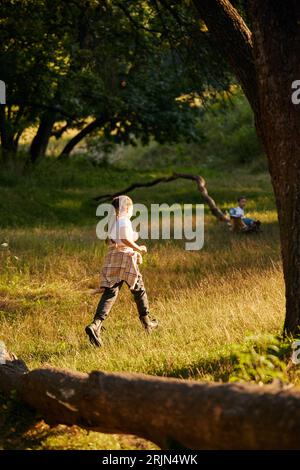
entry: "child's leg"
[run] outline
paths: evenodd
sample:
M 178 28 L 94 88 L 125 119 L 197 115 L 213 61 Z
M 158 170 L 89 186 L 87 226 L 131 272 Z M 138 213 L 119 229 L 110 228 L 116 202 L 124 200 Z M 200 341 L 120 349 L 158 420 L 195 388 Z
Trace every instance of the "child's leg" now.
M 104 321 L 108 315 L 114 303 L 117 298 L 121 285 L 122 287 L 123 281 L 122 281 L 109 288 L 107 287 L 105 288 L 103 293 L 98 304 L 94 318 L 94 321 L 99 320 Z
M 132 293 L 138 310 L 139 316 L 140 318 L 149 314 L 149 306 L 147 294 L 145 288 L 143 281 L 142 275 L 140 273 L 139 275 L 135 285 L 134 286 L 131 290 Z
M 140 319 L 143 325 L 147 332 L 150 332 L 158 326 L 158 321 L 149 319 L 149 306 L 147 294 L 145 288 L 143 281 L 142 275 L 140 273 L 137 280 L 135 286 L 131 290 L 137 307 Z
M 109 288 L 105 288 L 98 305 L 94 319 L 92 323 L 85 328 L 85 330 L 92 344 L 98 347 L 102 345 L 100 334 L 101 327 L 103 322 L 109 313 L 118 295 L 120 288 L 124 282 L 122 281 Z

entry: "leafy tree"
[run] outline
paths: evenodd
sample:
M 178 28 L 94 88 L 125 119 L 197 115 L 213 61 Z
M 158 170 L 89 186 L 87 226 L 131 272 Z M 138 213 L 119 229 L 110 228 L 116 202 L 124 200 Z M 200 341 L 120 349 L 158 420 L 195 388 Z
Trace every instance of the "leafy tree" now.
M 0 106 L 0 132 L 3 155 L 7 157 L 16 152 L 21 135 L 28 126 L 37 122 L 39 116 L 50 111 L 63 113 L 58 106 L 54 106 L 49 98 L 55 96 L 60 76 L 66 74 L 66 58 L 61 47 L 59 47 L 59 42 L 54 25 L 54 19 L 46 22 L 46 2 L 39 0 L 35 2 L 26 1 L 18 2 L 3 0 L 1 4 L 1 19 L 0 62 L 1 77 L 5 82 L 7 86 L 8 106 Z
M 30 148 L 31 161 L 35 162 L 44 155 L 51 135 L 59 138 L 69 129 L 78 129 L 77 134 L 66 144 L 61 156 L 67 156 L 81 139 L 93 132 L 117 142 L 133 143 L 140 138 L 146 144 L 152 136 L 160 142 L 197 139 L 194 116 L 200 111 L 189 104 L 195 95 L 204 96 L 208 88 L 219 90 L 229 84 L 229 76 L 220 56 L 214 61 L 215 73 L 209 75 L 206 68 L 209 61 L 208 44 L 205 39 L 202 53 L 190 45 L 188 36 L 182 37 L 181 30 L 170 40 L 169 27 L 146 2 L 133 1 L 129 3 L 93 0 L 65 2 L 45 0 L 20 2 L 20 9 L 13 0 L 4 0 L 1 12 L 3 26 L 0 60 L 1 72 L 8 89 L 8 106 L 1 109 L 1 142 L 5 154 L 16 152 L 19 139 L 26 128 L 33 125 L 38 126 Z M 167 22 L 175 25 L 173 17 L 169 15 Z M 187 100 L 178 100 L 184 94 Z M 176 48 L 171 47 L 176 40 Z

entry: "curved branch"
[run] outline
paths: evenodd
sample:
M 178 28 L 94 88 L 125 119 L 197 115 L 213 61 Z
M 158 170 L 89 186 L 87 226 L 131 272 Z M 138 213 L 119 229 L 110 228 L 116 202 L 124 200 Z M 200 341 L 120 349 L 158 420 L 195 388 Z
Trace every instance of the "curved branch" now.
M 173 181 L 181 178 L 191 180 L 196 182 L 199 191 L 203 199 L 208 206 L 212 214 L 220 221 L 228 223 L 229 219 L 216 204 L 214 200 L 208 193 L 205 180 L 202 176 L 189 174 L 181 173 L 174 172 L 172 176 L 166 177 L 157 178 L 149 182 L 143 183 L 134 183 L 122 190 L 112 194 L 103 194 L 93 199 L 99 202 L 104 202 L 111 201 L 115 197 L 125 194 L 129 193 L 135 189 L 145 187 L 150 187 L 156 185 L 160 183 L 165 183 Z
M 214 200 L 211 196 L 209 196 L 206 186 L 206 182 L 204 178 L 203 177 L 199 175 L 195 175 L 179 173 L 175 173 L 175 175 L 179 178 L 187 179 L 196 181 L 199 192 L 200 192 L 203 199 L 207 204 L 212 214 L 219 220 L 223 222 L 229 222 L 228 218 L 227 217 L 222 211 L 222 210 L 218 208 Z
M 58 158 L 59 160 L 63 160 L 67 159 L 71 152 L 80 141 L 84 139 L 87 135 L 91 134 L 94 130 L 98 129 L 103 126 L 106 122 L 107 120 L 107 116 L 105 115 L 100 115 L 102 116 L 98 117 L 91 122 L 78 132 L 75 136 L 70 139 L 63 149 L 61 153 Z

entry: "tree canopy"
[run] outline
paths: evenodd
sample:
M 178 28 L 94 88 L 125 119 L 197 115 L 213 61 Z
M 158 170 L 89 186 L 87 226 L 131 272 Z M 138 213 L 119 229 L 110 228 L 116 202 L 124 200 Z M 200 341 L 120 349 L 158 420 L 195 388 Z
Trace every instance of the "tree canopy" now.
M 200 109 L 190 105 L 196 96 L 206 100 L 208 91 L 221 90 L 229 86 L 230 76 L 221 55 L 216 52 L 208 40 L 205 28 L 201 29 L 187 5 L 177 8 L 175 16 L 172 8 L 163 10 L 154 2 L 137 2 L 84 1 L 77 0 L 70 3 L 43 0 L 20 2 L 17 7 L 14 1 L 7 0 L 2 3 L 1 13 L 2 21 L 0 65 L 2 79 L 6 82 L 8 99 L 6 108 L 1 112 L 1 138 L 3 151 L 15 152 L 22 133 L 30 126 L 38 126 L 31 145 L 31 160 L 35 161 L 45 153 L 49 139 L 53 134 L 59 139 L 68 128 L 79 131 L 62 152 L 67 155 L 81 139 L 91 132 L 101 132 L 101 136 L 116 142 L 134 143 L 139 139 L 146 144 L 152 137 L 160 142 L 198 139 L 195 129 L 195 116 L 199 115 Z

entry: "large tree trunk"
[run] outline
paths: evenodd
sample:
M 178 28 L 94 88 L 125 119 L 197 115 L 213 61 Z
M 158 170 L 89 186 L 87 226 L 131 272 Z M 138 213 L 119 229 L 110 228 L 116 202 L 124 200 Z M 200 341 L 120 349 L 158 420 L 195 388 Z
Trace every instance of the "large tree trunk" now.
M 49 424 L 76 424 L 87 429 L 110 433 L 134 434 L 157 443 L 163 449 L 187 448 L 194 449 L 300 449 L 300 391 L 296 389 L 285 389 L 277 385 L 262 386 L 237 384 L 210 384 L 193 381 L 162 378 L 138 374 L 94 372 L 87 374 L 50 368 L 46 368 L 29 371 L 24 363 L 6 355 L 6 363 L 0 366 L 0 391 L 9 394 L 15 389 L 22 400 L 40 412 Z
M 276 0 L 251 0 L 252 9 L 254 54 L 258 87 L 259 110 L 259 130 L 268 158 L 271 177 L 277 205 L 280 230 L 283 267 L 286 291 L 286 317 L 284 327 L 285 333 L 294 335 L 300 332 L 300 156 L 300 109 L 292 103 L 291 97 L 293 80 L 300 79 L 300 63 L 299 59 L 300 47 L 300 5 L 298 0 L 288 0 L 284 1 Z
M 295 335 L 300 331 L 300 131 L 300 110 L 291 101 L 292 81 L 300 79 L 299 47 L 300 43 L 300 5 L 298 0 L 249 0 L 252 23 L 252 32 L 229 0 L 194 0 L 195 5 L 217 44 L 227 58 L 254 111 L 257 131 L 266 151 L 277 206 L 281 240 L 281 245 L 286 292 L 286 317 L 284 327 L 285 333 Z
M 30 159 L 31 163 L 35 163 L 45 155 L 48 144 L 50 139 L 53 126 L 56 120 L 56 115 L 52 112 L 46 112 L 41 118 L 39 126 L 36 134 L 31 144 L 30 151 Z

